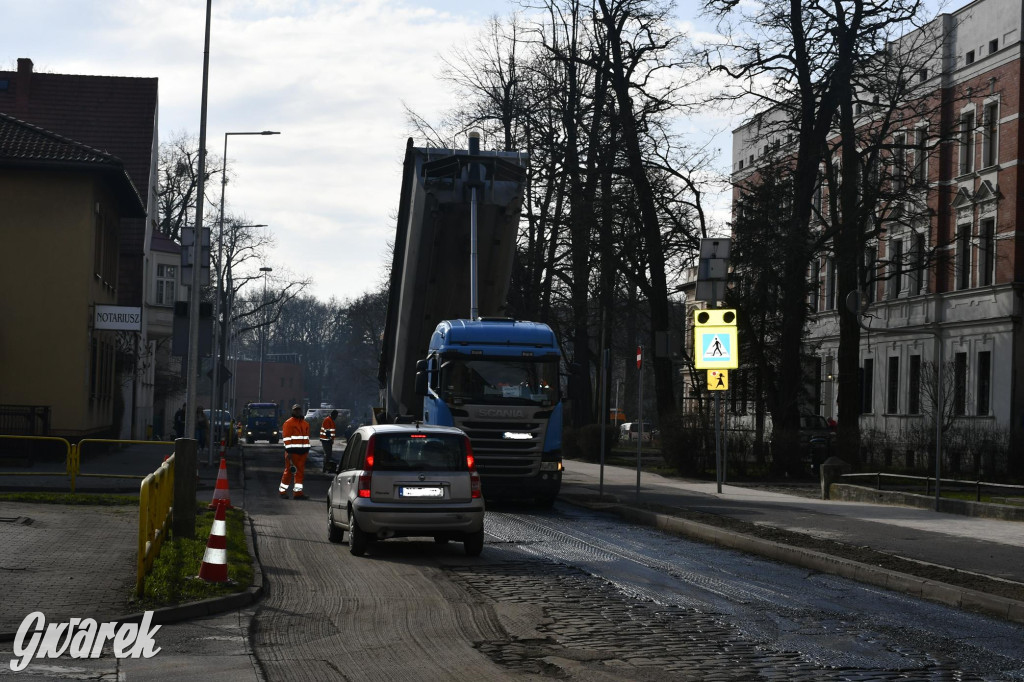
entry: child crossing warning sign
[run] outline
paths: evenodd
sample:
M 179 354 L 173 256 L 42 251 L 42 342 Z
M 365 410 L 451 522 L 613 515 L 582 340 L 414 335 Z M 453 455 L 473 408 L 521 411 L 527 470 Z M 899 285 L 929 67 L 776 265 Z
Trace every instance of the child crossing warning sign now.
M 736 317 L 735 310 L 719 309 L 695 310 L 694 327 L 695 369 L 738 369 L 738 353 L 736 333 Z

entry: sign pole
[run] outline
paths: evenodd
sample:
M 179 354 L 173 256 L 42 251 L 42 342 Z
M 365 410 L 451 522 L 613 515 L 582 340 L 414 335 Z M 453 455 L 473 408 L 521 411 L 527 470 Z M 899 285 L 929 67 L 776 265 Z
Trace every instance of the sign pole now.
M 721 451 L 720 416 L 720 393 L 716 392 L 714 405 L 715 447 L 716 474 L 717 490 L 718 494 L 722 493 Z
M 640 490 L 642 442 L 643 436 L 643 396 L 642 367 L 643 345 L 637 347 L 638 390 L 638 420 L 637 431 L 638 435 L 637 446 L 636 475 L 636 496 L 639 500 Z

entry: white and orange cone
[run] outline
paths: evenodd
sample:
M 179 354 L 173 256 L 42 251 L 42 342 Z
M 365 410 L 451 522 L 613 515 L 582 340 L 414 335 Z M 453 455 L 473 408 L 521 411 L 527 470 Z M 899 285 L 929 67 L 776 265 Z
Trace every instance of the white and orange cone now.
M 227 476 L 226 459 L 221 457 L 219 469 L 212 500 L 208 508 L 215 509 L 220 503 L 224 503 L 228 508 L 233 508 L 230 501 Z
M 208 542 L 201 565 L 198 577 L 204 581 L 221 583 L 228 582 L 228 574 L 226 542 L 226 504 L 220 503 L 217 507 Z

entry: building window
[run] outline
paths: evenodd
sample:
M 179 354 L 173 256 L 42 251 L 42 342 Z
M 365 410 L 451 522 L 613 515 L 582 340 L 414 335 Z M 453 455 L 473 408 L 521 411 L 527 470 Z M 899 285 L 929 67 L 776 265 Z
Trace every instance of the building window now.
M 890 252 L 887 294 L 887 299 L 894 299 L 898 298 L 902 289 L 903 269 L 903 239 L 894 239 L 889 242 Z
M 989 41 L 989 52 L 990 54 L 998 51 L 998 39 L 993 39 Z
M 998 103 L 992 102 L 985 106 L 983 112 L 983 134 L 982 167 L 986 168 L 996 165 L 998 161 Z
M 825 310 L 834 310 L 836 306 L 836 291 L 837 287 L 836 276 L 836 267 L 835 260 L 830 257 L 826 259 L 826 293 Z
M 864 253 L 864 258 L 862 270 L 861 283 L 864 296 L 865 304 L 869 304 L 875 302 L 875 272 L 877 257 L 877 246 L 866 246 Z
M 995 219 L 989 218 L 981 221 L 979 240 L 979 286 L 987 286 L 994 283 L 995 256 Z
M 886 414 L 898 414 L 899 369 L 899 356 L 893 356 L 888 358 L 887 395 L 887 403 Z
M 810 288 L 809 303 L 811 311 L 816 312 L 820 312 L 820 303 L 822 283 L 821 280 L 821 271 L 820 260 L 814 259 L 809 267 L 809 281 L 813 284 Z
M 738 169 L 741 170 L 744 168 L 744 160 L 742 159 L 740 159 L 738 163 Z
M 908 258 L 907 278 L 908 282 L 908 295 L 916 295 L 921 292 L 924 275 L 924 233 L 914 233 L 910 239 L 910 250 Z
M 956 242 L 956 281 L 958 290 L 970 288 L 971 263 L 970 242 L 971 230 L 970 225 L 962 225 L 958 227 Z
M 973 112 L 967 112 L 961 115 L 960 124 L 960 158 L 959 163 L 961 176 L 974 171 L 974 129 L 975 125 Z
M 918 74 L 919 82 L 925 82 L 928 78 L 928 69 L 925 67 L 923 67 L 918 70 Z
M 906 147 L 907 139 L 905 134 L 898 134 L 894 136 L 892 153 L 893 161 L 893 171 L 892 175 L 893 187 L 893 192 L 899 192 L 904 189 L 906 181 Z
M 173 306 L 177 298 L 177 267 L 173 265 L 163 264 L 158 264 L 156 276 L 156 305 L 165 306 Z
M 908 414 L 917 415 L 921 413 L 920 405 L 921 387 L 921 355 L 911 355 L 909 359 L 908 376 L 908 393 L 907 410 Z
M 819 216 L 822 210 L 823 190 L 823 180 L 821 171 L 819 170 L 816 178 L 814 192 L 812 198 L 812 204 L 814 211 L 815 217 Z
M 954 353 L 953 373 L 954 371 L 953 384 L 953 411 L 955 415 L 961 416 L 966 414 L 967 392 L 967 354 L 963 352 Z
M 927 129 L 922 127 L 915 130 L 915 150 L 913 176 L 914 182 L 919 185 L 924 185 L 927 181 L 927 165 L 926 161 L 927 157 L 928 133 Z
M 968 65 L 972 64 L 975 60 L 975 52 L 972 50 L 966 52 L 965 57 L 965 64 Z
M 991 364 L 991 351 L 980 351 L 978 355 L 977 380 L 977 416 L 988 416 L 990 411 Z
M 865 358 L 863 362 L 861 381 L 862 409 L 862 414 L 868 414 L 873 412 L 873 359 Z

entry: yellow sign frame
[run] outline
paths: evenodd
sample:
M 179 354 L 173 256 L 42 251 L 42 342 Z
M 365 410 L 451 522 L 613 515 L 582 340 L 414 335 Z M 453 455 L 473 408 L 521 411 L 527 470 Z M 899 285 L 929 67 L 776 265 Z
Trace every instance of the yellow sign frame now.
M 736 311 L 732 309 L 703 309 L 694 311 L 694 368 L 699 369 L 739 369 L 736 320 Z

